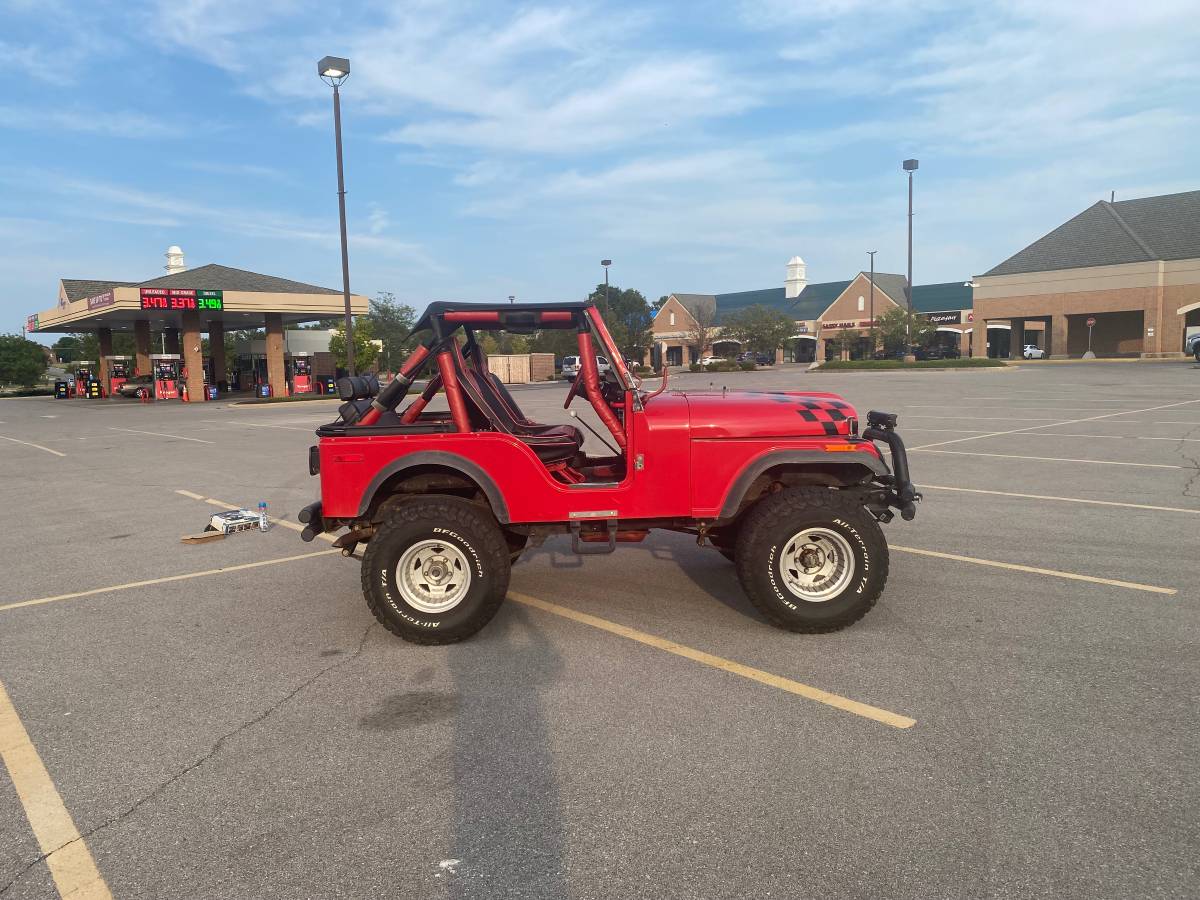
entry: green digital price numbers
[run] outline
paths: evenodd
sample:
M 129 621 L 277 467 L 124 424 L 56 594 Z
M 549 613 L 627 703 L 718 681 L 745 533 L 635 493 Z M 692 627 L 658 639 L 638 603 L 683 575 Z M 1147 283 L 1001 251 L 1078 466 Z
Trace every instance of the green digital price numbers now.
M 219 290 L 198 290 L 196 293 L 196 299 L 197 309 L 202 310 L 223 310 L 223 292 Z

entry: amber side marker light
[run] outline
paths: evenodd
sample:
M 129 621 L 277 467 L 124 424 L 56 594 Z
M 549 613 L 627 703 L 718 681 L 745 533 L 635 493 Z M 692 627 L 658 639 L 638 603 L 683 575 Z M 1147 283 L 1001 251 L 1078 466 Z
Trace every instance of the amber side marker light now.
M 838 444 L 826 444 L 823 449 L 827 452 L 856 452 L 862 445 L 858 444 L 840 443 Z

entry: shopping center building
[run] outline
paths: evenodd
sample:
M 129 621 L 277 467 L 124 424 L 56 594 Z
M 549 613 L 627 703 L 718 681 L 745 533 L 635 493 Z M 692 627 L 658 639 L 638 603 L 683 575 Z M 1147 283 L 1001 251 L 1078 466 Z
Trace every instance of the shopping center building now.
M 652 365 L 686 365 L 706 355 L 729 356 L 741 349 L 737 342 L 721 335 L 721 319 L 750 306 L 762 306 L 784 313 L 795 321 L 795 331 L 784 347 L 777 351 L 777 361 L 808 362 L 830 358 L 830 340 L 842 331 L 851 331 L 860 337 L 854 356 L 870 353 L 868 332 L 876 318 L 889 309 L 906 306 L 904 275 L 882 272 L 859 272 L 849 280 L 808 284 L 805 262 L 794 256 L 787 264 L 785 281 L 782 287 L 721 294 L 672 293 L 657 312 L 651 328 L 654 343 L 651 354 Z M 912 292 L 913 309 L 936 326 L 936 342 L 959 349 L 965 357 L 971 350 L 973 288 L 967 281 L 917 285 Z
M 1046 332 L 1045 349 L 1050 358 L 1079 358 L 1090 349 L 1099 357 L 1181 357 L 1186 337 L 1200 330 L 1200 190 L 1117 202 L 1100 201 L 974 280 L 974 315 L 976 325 L 1008 325 L 1014 357 L 1023 343 L 1037 343 L 1028 333 L 1033 326 Z M 974 331 L 976 356 L 982 353 L 984 328 Z

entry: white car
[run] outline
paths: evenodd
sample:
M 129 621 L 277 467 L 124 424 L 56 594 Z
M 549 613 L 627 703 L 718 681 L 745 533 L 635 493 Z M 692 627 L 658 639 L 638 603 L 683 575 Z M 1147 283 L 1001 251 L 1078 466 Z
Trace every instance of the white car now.
M 709 355 L 701 358 L 700 364 L 703 368 L 711 364 L 719 363 L 724 361 L 722 358 Z
M 569 381 L 574 381 L 580 372 L 579 356 L 567 356 L 563 358 L 562 369 L 562 375 Z M 602 377 L 606 375 L 610 368 L 610 364 L 606 358 L 598 355 L 596 358 L 597 362 L 598 374 Z
M 1025 345 L 1023 351 L 1024 358 L 1029 359 L 1042 359 L 1045 355 L 1045 351 L 1035 345 Z

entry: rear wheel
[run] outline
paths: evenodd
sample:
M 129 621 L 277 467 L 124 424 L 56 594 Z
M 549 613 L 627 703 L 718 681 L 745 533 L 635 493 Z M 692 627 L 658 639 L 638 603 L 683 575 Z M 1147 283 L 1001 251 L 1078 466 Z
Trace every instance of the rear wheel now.
M 876 520 L 860 506 L 840 497 L 836 491 L 824 488 L 789 488 L 767 497 L 746 513 L 738 534 L 735 563 L 739 580 L 752 603 L 775 625 L 795 632 L 818 633 L 841 629 L 860 619 L 875 604 L 886 582 L 889 562 L 887 544 Z
M 419 497 L 392 508 L 367 545 L 362 564 L 362 586 L 370 608 L 380 623 L 409 642 L 424 644 L 445 644 L 464 640 L 479 631 L 494 616 L 506 594 L 510 573 L 510 548 L 497 522 L 488 509 L 454 496 Z

